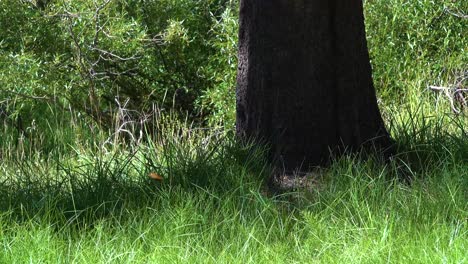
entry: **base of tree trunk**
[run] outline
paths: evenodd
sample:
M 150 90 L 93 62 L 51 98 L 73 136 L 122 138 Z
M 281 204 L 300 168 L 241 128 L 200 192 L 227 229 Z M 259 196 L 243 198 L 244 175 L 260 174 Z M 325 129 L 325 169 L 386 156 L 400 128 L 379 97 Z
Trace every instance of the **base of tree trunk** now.
M 301 1 L 279 0 L 241 0 L 240 10 L 239 63 L 237 81 L 237 121 L 236 126 L 238 137 L 249 140 L 253 139 L 270 146 L 270 161 L 277 170 L 287 172 L 308 171 L 317 166 L 327 166 L 337 157 L 346 153 L 369 152 L 381 153 L 385 159 L 392 155 L 392 142 L 380 114 L 372 78 L 370 61 L 367 47 L 362 6 L 362 0 L 315 0 Z

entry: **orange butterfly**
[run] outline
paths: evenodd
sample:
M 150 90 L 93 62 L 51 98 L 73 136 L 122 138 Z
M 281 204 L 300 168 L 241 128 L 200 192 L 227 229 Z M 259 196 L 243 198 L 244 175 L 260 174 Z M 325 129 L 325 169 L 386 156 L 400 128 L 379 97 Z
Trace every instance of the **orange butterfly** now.
M 147 175 L 152 179 L 160 181 L 162 181 L 165 179 L 162 176 L 155 172 L 151 172 Z

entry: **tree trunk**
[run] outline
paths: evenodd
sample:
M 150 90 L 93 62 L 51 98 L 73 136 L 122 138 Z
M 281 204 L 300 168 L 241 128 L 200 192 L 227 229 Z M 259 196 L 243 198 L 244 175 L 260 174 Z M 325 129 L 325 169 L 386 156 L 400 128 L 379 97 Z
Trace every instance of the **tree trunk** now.
M 377 105 L 365 35 L 362 0 L 240 0 L 239 64 L 237 82 L 237 133 L 239 137 L 260 140 L 271 147 L 271 159 L 278 168 L 288 171 L 298 170 L 305 171 L 311 166 L 327 165 L 332 156 L 341 154 L 346 151 L 356 151 L 369 146 L 385 149 L 391 145 L 391 140 L 386 130 Z

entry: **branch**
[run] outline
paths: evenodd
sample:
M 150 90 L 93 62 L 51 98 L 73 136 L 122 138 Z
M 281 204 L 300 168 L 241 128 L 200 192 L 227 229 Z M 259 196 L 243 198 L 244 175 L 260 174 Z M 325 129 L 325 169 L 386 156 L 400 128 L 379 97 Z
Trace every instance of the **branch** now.
M 468 89 L 462 88 L 450 87 L 434 86 L 430 86 L 427 88 L 433 91 L 444 92 L 444 93 L 447 97 L 450 103 L 452 111 L 457 114 L 460 114 L 462 111 L 467 105 L 465 97 L 463 96 L 463 92 L 467 92 L 468 90 Z M 461 110 L 459 109 L 455 106 L 455 102 L 458 102 L 461 108 Z
M 130 57 L 122 57 L 113 53 L 109 51 L 104 50 L 96 47 L 89 46 L 90 50 L 97 51 L 105 55 L 107 55 L 115 58 L 122 61 L 137 60 L 141 58 L 140 56 L 136 56 L 134 55 Z M 102 59 L 107 61 L 110 59 L 107 59 L 101 56 Z
M 456 17 L 458 17 L 464 19 L 468 19 L 468 15 L 462 14 L 464 13 L 459 13 L 452 11 L 447 7 L 444 7 L 444 12 L 445 12 Z
M 41 100 L 55 103 L 56 101 L 56 97 L 53 98 L 45 96 L 38 96 L 30 95 L 9 90 L 6 90 L 6 92 L 14 95 L 29 99 L 36 100 Z
M 110 0 L 106 0 L 104 3 L 99 6 L 97 6 L 96 2 L 94 2 L 95 8 L 96 8 L 94 16 L 95 20 L 95 33 L 93 41 L 93 45 L 94 47 L 98 45 L 97 44 L 99 39 L 99 33 L 102 31 L 107 21 L 104 23 L 104 25 L 101 25 L 100 20 L 100 13 L 110 2 Z

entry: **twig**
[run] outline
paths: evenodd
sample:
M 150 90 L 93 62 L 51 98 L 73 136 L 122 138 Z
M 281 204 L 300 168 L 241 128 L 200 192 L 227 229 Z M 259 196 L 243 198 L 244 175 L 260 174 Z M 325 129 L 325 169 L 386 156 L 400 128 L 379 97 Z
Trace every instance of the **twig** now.
M 106 145 L 117 145 L 120 135 L 125 134 L 129 136 L 130 140 L 131 146 L 138 148 L 143 138 L 143 129 L 144 125 L 149 119 L 153 114 L 147 115 L 148 114 L 143 114 L 135 110 L 131 110 L 126 107 L 131 100 L 127 98 L 123 104 L 120 102 L 118 97 L 116 97 L 115 101 L 118 107 L 118 111 L 116 117 L 115 130 L 103 144 L 102 146 L 105 150 Z M 135 113 L 136 119 L 132 117 L 131 113 Z M 138 136 L 135 135 L 138 134 Z
M 14 95 L 29 99 L 38 100 L 42 100 L 50 102 L 56 102 L 56 98 L 52 98 L 45 96 L 38 96 L 30 95 L 9 90 L 6 90 L 6 92 Z
M 462 88 L 451 87 L 433 86 L 429 86 L 428 89 L 435 91 L 442 92 L 446 95 L 449 100 L 451 107 L 452 111 L 457 114 L 460 114 L 464 108 L 466 108 L 467 104 L 466 100 L 463 94 L 463 92 L 467 92 L 468 90 L 468 89 Z M 460 105 L 461 110 L 457 109 L 455 105 L 455 101 L 457 101 Z
M 100 13 L 110 2 L 110 0 L 106 0 L 104 3 L 99 6 L 97 6 L 96 2 L 94 2 L 95 8 L 96 8 L 94 16 L 95 20 L 95 34 L 92 42 L 94 47 L 97 46 L 99 37 L 99 33 L 103 30 L 104 27 L 107 22 L 104 23 L 104 25 L 101 25 L 100 17 Z
M 108 55 L 122 61 L 136 60 L 141 58 L 141 57 L 133 55 L 134 56 L 128 57 L 122 57 L 113 53 L 109 51 L 104 50 L 96 47 L 90 46 L 89 45 L 90 50 L 97 51 L 105 55 Z M 107 59 L 101 56 L 102 59 L 105 60 L 110 60 L 108 59 Z
M 456 17 L 458 17 L 464 19 L 468 19 L 468 15 L 466 15 L 462 13 L 457 13 L 453 11 L 451 11 L 448 7 L 444 7 L 444 12 L 445 12 Z

